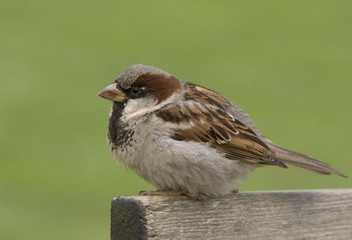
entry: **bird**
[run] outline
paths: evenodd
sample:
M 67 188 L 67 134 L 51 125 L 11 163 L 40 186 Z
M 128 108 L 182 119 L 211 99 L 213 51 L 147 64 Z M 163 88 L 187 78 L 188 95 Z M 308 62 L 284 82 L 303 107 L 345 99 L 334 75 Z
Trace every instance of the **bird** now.
M 160 196 L 169 196 L 186 195 L 199 200 L 205 199 L 209 196 L 222 196 L 238 192 L 238 188 L 251 172 L 258 167 L 268 165 L 284 168 L 289 164 L 304 168 L 320 174 L 334 174 L 340 176 L 347 177 L 326 163 L 303 154 L 286 149 L 275 144 L 263 135 L 249 115 L 227 98 L 212 90 L 190 82 L 183 82 L 173 75 L 157 67 L 141 64 L 137 64 L 129 67 L 115 79 L 113 83 L 99 92 L 98 96 L 113 102 L 109 118 L 107 138 L 108 145 L 114 159 L 134 171 L 142 178 L 157 187 L 157 191 L 141 191 L 139 195 Z

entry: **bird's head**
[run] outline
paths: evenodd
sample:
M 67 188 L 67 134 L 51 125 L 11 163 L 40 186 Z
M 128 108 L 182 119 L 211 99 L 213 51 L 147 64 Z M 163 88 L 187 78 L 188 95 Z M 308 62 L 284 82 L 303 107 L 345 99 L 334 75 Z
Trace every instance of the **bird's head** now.
M 182 87 L 182 84 L 180 80 L 168 73 L 158 68 L 141 64 L 136 64 L 128 68 L 115 79 L 114 83 L 105 88 L 98 93 L 97 96 L 110 100 L 117 104 L 125 104 L 125 112 L 132 114 L 141 110 L 147 110 L 167 101 L 170 97 L 180 92 Z

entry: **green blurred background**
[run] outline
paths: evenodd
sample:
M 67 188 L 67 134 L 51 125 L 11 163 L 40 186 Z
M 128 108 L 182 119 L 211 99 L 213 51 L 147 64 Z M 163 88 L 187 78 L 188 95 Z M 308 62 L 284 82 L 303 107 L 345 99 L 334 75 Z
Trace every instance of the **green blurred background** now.
M 282 146 L 305 153 L 327 162 L 351 177 L 347 179 L 335 176 L 323 176 L 293 167 L 286 169 L 268 167 L 257 169 L 242 186 L 241 191 L 338 188 L 352 187 L 351 135 L 352 109 L 352 27 L 352 1 L 199 1 L 146 1 L 20 0 L 0 0 L 0 88 L 0 142 L 0 239 L 109 239 L 109 212 L 111 198 L 120 195 L 136 195 L 140 190 L 155 189 L 133 173 L 114 163 L 105 142 L 108 116 L 111 103 L 95 96 L 97 92 L 112 82 L 117 75 L 130 65 L 140 63 L 158 66 L 183 80 L 197 83 L 220 92 L 242 107 L 255 120 L 266 136 Z

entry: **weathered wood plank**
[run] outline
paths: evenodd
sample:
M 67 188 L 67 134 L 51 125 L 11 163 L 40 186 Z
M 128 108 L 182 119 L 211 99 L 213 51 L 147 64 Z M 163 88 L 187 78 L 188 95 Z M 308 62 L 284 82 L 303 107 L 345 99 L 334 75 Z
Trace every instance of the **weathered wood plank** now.
M 335 239 L 352 239 L 352 189 L 335 189 L 332 190 L 294 191 L 272 192 L 245 192 L 219 198 L 209 198 L 204 201 L 198 201 L 185 197 L 178 197 L 136 196 L 115 198 L 112 202 L 111 217 L 111 240 L 124 239 L 247 239 Z

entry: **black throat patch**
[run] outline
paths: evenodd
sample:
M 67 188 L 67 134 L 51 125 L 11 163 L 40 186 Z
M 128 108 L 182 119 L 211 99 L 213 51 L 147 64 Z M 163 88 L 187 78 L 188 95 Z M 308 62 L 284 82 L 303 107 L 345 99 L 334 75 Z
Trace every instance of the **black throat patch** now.
M 120 103 L 114 102 L 113 104 L 111 116 L 109 120 L 108 133 L 108 137 L 111 142 L 116 147 L 122 147 L 128 145 L 131 141 L 134 134 L 133 130 L 129 129 L 127 124 L 121 121 L 122 112 L 123 112 L 125 106 L 125 102 Z

